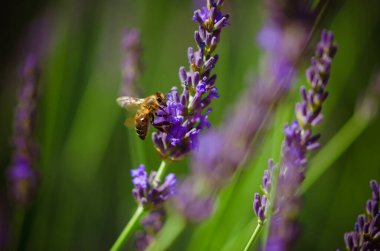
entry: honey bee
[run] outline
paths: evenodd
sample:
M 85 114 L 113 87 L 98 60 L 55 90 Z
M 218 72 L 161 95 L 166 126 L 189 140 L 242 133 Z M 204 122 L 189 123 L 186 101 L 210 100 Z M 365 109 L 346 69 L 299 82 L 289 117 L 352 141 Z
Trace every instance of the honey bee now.
M 163 93 L 157 92 L 153 95 L 149 96 L 145 98 L 139 98 L 124 96 L 117 98 L 117 103 L 123 108 L 130 110 L 136 108 L 138 109 L 134 117 L 134 123 L 136 131 L 139 137 L 144 140 L 148 132 L 149 124 L 151 124 L 157 129 L 162 131 L 163 126 L 167 126 L 169 122 L 154 123 L 154 117 L 157 116 L 157 111 L 166 107 L 166 99 Z

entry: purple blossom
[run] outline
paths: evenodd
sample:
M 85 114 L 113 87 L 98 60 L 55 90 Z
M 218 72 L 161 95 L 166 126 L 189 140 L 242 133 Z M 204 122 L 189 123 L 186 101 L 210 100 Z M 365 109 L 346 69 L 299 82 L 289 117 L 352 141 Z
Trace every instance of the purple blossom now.
M 214 99 L 219 97 L 217 90 L 215 86 L 216 76 L 211 74 L 212 69 L 214 68 L 218 60 L 218 56 L 213 54 L 219 42 L 220 38 L 221 29 L 227 25 L 228 15 L 223 15 L 220 10 L 224 1 L 220 0 L 216 1 L 208 1 L 207 7 L 202 7 L 201 9 L 194 12 L 193 20 L 199 22 L 199 29 L 194 33 L 194 37 L 197 44 L 197 51 L 190 47 L 188 50 L 189 68 L 187 72 L 184 66 L 179 68 L 179 76 L 183 89 L 179 94 L 177 87 L 173 87 L 171 91 L 167 94 L 167 106 L 157 112 L 154 124 L 167 124 L 158 131 L 152 134 L 152 138 L 156 149 L 162 158 L 166 160 L 179 160 L 194 149 L 198 147 L 199 143 L 198 138 L 203 129 L 211 127 L 207 119 L 211 109 L 207 108 Z
M 235 108 L 221 128 L 213 130 L 205 135 L 200 137 L 200 149 L 194 153 L 192 168 L 198 177 L 209 177 L 207 183 L 212 187 L 216 188 L 221 186 L 226 182 L 252 151 L 250 149 L 252 142 L 270 119 L 271 111 L 281 99 L 288 91 L 295 74 L 295 66 L 301 57 L 302 50 L 300 48 L 305 48 L 308 24 L 299 24 L 299 17 L 294 16 L 292 20 L 288 19 L 287 23 L 281 24 L 271 21 L 260 31 L 257 38 L 259 43 L 263 48 L 265 52 L 265 69 L 261 72 L 256 80 L 256 83 L 252 85 Z
M 120 92 L 121 96 L 137 96 L 137 93 L 135 85 L 140 77 L 140 75 L 142 68 L 141 56 L 142 52 L 142 47 L 140 39 L 140 32 L 136 29 L 130 29 L 125 31 L 122 40 L 122 46 L 124 51 L 126 55 L 122 66 L 123 82 Z
M 174 205 L 177 210 L 188 219 L 194 222 L 200 222 L 206 218 L 210 215 L 214 208 L 214 198 L 211 196 L 205 196 L 201 194 L 194 193 L 194 186 L 195 182 L 189 178 L 184 181 L 180 183 L 179 187 L 176 194 L 175 193 Z
M 262 189 L 264 193 L 267 197 L 269 197 L 271 192 L 273 180 L 273 175 L 274 169 L 275 167 L 272 159 L 271 158 L 268 162 L 268 167 L 264 172 L 262 180 Z
M 166 212 L 164 208 L 160 208 L 151 212 L 145 217 L 141 220 L 141 223 L 143 227 L 143 230 L 136 233 L 136 249 L 139 250 L 145 250 L 154 239 L 158 232 L 161 230 L 166 219 Z
M 37 61 L 35 55 L 29 55 L 26 59 L 25 63 L 22 69 L 22 75 L 24 83 L 20 90 L 17 106 L 15 110 L 13 129 L 13 145 L 14 151 L 11 165 L 8 170 L 8 179 L 10 187 L 10 192 L 13 199 L 18 203 L 25 205 L 30 203 L 37 187 L 39 176 L 37 170 L 35 170 L 33 166 L 36 158 L 36 145 L 33 139 L 34 127 L 34 122 L 36 106 L 37 83 L 38 77 Z
M 320 122 L 322 117 L 321 112 L 323 103 L 327 97 L 326 87 L 330 72 L 330 67 L 332 60 L 337 48 L 333 41 L 333 36 L 331 32 L 326 31 L 322 31 L 320 42 L 317 45 L 314 58 L 312 58 L 312 65 L 307 71 L 307 79 L 311 88 L 307 91 L 303 86 L 301 89 L 302 102 L 296 104 L 296 112 L 297 120 L 284 127 L 285 138 L 282 145 L 282 160 L 276 189 L 275 198 L 271 198 L 273 201 L 273 210 L 266 250 L 290 250 L 299 232 L 299 225 L 294 221 L 300 209 L 300 198 L 297 194 L 298 189 L 304 178 L 304 174 L 307 163 L 306 153 L 319 147 L 319 134 L 313 135 L 312 128 Z
M 264 172 L 264 174 L 262 180 L 262 184 L 261 188 L 264 193 L 261 197 L 259 193 L 255 193 L 254 195 L 253 206 L 253 210 L 257 217 L 260 224 L 263 224 L 266 220 L 267 216 L 267 212 L 270 202 L 271 195 L 271 191 L 273 180 L 274 165 L 273 160 L 269 160 L 268 163 L 268 167 Z
M 316 18 L 316 16 L 319 12 L 320 8 L 323 6 L 326 1 L 325 0 L 319 1 L 316 7 L 312 6 L 312 1 L 296 0 L 265 0 L 264 2 L 267 8 L 269 16 L 269 20 L 274 23 L 280 26 L 284 26 L 296 20 L 300 23 L 306 24 L 310 27 L 310 23 Z
M 267 201 L 267 197 L 264 195 L 261 196 L 257 193 L 255 193 L 253 203 L 253 209 L 257 217 L 258 217 L 259 223 L 263 223 L 265 221 L 266 217 L 265 213 L 266 209 Z
M 146 209 L 151 209 L 158 208 L 161 204 L 167 200 L 175 193 L 176 179 L 175 175 L 171 173 L 166 176 L 165 181 L 161 184 L 159 181 L 158 184 L 153 184 L 154 178 L 157 172 L 151 172 L 149 176 L 146 171 L 144 165 L 141 165 L 135 169 L 131 169 L 132 182 L 134 186 L 132 193 L 134 197 L 138 204 L 142 205 Z
M 379 208 L 380 192 L 380 188 L 376 180 L 370 180 L 370 186 L 372 190 L 372 198 L 366 202 L 366 210 L 365 214 L 360 214 L 357 219 L 357 221 L 354 225 L 354 231 L 345 233 L 344 235 L 344 239 L 346 247 L 346 250 L 352 251 L 357 250 L 380 250 L 380 213 Z
M 272 16 L 258 36 L 258 40 L 265 52 L 264 62 L 265 66 L 256 79 L 254 84 L 250 85 L 231 113 L 227 114 L 225 122 L 219 128 L 210 130 L 199 137 L 199 148 L 194 153 L 191 165 L 192 174 L 189 180 L 194 181 L 192 194 L 197 194 L 200 186 L 204 193 L 203 197 L 213 197 L 218 189 L 228 182 L 238 168 L 243 165 L 252 155 L 260 141 L 260 137 L 270 122 L 272 112 L 278 103 L 288 92 L 296 71 L 295 67 L 300 59 L 304 48 L 306 44 L 308 32 L 311 28 L 309 22 L 304 22 L 304 18 L 297 15 L 289 16 L 286 21 L 279 23 Z M 188 76 L 180 73 L 181 78 L 185 84 Z M 193 52 L 189 58 L 196 58 Z M 183 197 L 177 200 L 187 201 Z M 292 6 L 292 1 L 288 4 Z

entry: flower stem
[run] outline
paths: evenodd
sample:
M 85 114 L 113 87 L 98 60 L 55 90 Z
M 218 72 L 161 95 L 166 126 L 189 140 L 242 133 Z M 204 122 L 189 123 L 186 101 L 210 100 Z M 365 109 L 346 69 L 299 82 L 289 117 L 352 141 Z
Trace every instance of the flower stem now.
M 144 209 L 142 205 L 139 205 L 134 214 L 119 236 L 115 243 L 113 245 L 110 250 L 112 251 L 116 251 L 120 250 L 123 244 L 127 241 L 131 234 L 134 228 L 142 216 L 144 212 Z M 160 183 L 161 179 L 162 175 L 163 176 L 168 165 L 168 162 L 164 161 L 162 161 L 155 177 L 152 183 L 156 186 Z
M 154 178 L 153 182 L 154 186 L 157 186 L 158 184 L 161 180 L 161 178 L 164 174 L 168 165 L 168 162 L 167 162 L 163 160 L 162 161 L 155 177 Z
M 119 236 L 115 243 L 113 245 L 110 250 L 112 251 L 116 251 L 120 250 L 122 246 L 127 240 L 131 234 L 133 229 L 143 214 L 144 210 L 144 208 L 140 205 L 136 210 L 134 214 Z
M 257 238 L 261 230 L 262 230 L 263 224 L 260 220 L 257 225 L 248 242 L 244 249 L 244 251 L 248 251 L 249 249 L 255 241 Z

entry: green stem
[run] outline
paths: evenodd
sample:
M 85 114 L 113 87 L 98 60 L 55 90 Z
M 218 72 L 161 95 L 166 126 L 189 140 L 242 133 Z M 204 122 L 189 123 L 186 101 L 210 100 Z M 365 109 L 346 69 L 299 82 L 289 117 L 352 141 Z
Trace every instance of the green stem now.
M 162 161 L 155 177 L 154 178 L 153 182 L 152 182 L 154 186 L 157 186 L 161 180 L 161 179 L 165 172 L 168 165 L 168 162 L 167 162 L 163 160 Z
M 248 251 L 257 238 L 262 229 L 263 225 L 263 224 L 260 220 L 257 225 L 248 242 L 244 249 L 244 251 Z
M 144 208 L 141 204 L 136 210 L 134 214 L 119 236 L 118 238 L 110 250 L 112 251 L 116 251 L 120 250 L 123 244 L 127 241 L 136 225 L 137 225 L 139 220 L 142 216 L 144 212 Z M 161 163 L 156 175 L 153 181 L 153 185 L 156 186 L 160 183 L 161 179 L 162 175 L 163 176 L 168 165 L 168 162 L 167 162 L 163 160 Z
M 133 229 L 136 225 L 143 214 L 144 210 L 144 208 L 140 205 L 136 210 L 134 214 L 126 226 L 123 230 L 114 244 L 110 250 L 112 251 L 116 251 L 120 250 L 122 246 L 127 240 L 131 234 Z

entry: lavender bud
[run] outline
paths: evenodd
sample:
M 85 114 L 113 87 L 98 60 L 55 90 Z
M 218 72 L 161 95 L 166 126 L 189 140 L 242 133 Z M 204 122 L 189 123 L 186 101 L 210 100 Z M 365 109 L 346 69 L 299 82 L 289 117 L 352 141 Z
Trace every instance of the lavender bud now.
M 140 39 L 140 32 L 136 29 L 131 29 L 124 32 L 122 43 L 123 48 L 126 54 L 123 64 L 122 69 L 123 79 L 123 83 L 121 87 L 120 94 L 124 96 L 137 96 L 135 85 L 139 78 L 142 70 L 141 53 L 142 55 L 142 47 Z
M 187 79 L 187 75 L 186 71 L 184 67 L 180 67 L 179 71 L 179 75 L 180 81 L 184 84 L 185 84 Z
M 344 238 L 346 245 L 347 250 L 353 251 L 356 250 L 376 250 L 380 249 L 380 214 L 378 206 L 379 200 L 379 196 L 372 196 L 372 199 L 367 201 L 366 206 L 367 215 L 362 214 L 358 216 L 357 221 L 353 232 L 349 232 L 344 234 Z M 370 183 L 370 185 L 372 192 L 378 190 L 377 181 L 373 180 Z
M 154 176 L 155 178 L 156 173 L 152 173 L 148 176 L 144 165 L 141 165 L 137 168 L 131 170 L 132 182 L 134 186 L 132 193 L 137 203 L 141 205 L 145 208 L 153 209 L 159 206 L 173 195 L 175 191 L 176 182 L 176 178 L 174 174 L 169 174 L 167 175 L 163 184 L 153 184 Z

